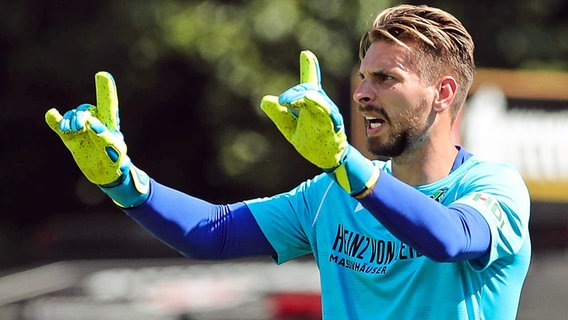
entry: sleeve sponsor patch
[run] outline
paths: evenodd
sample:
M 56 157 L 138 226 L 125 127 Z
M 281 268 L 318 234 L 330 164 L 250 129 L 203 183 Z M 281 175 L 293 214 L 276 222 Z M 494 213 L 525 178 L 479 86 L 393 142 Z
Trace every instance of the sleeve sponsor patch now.
M 486 193 L 478 192 L 474 192 L 466 198 L 471 201 L 477 207 L 482 206 L 480 207 L 484 208 L 494 216 L 497 221 L 497 225 L 499 228 L 503 228 L 505 224 L 506 219 L 505 214 L 500 205 L 498 201 L 491 195 Z

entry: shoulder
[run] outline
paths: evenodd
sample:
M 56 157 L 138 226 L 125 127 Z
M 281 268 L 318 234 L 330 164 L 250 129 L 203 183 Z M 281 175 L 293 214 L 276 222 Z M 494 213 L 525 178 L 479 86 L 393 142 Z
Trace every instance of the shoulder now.
M 509 163 L 503 162 L 483 161 L 472 157 L 465 171 L 459 180 L 461 193 L 468 201 L 470 205 L 476 203 L 486 206 L 493 201 L 499 204 L 502 209 L 512 214 L 527 217 L 530 215 L 530 197 L 528 189 L 518 169 Z
M 517 168 L 511 164 L 506 162 L 485 161 L 477 159 L 476 157 L 472 157 L 467 160 L 467 164 L 464 168 L 463 173 L 462 180 L 467 181 L 476 185 L 480 184 L 483 185 L 492 185 L 496 187 L 501 186 L 514 186 L 522 188 L 527 188 L 521 174 Z

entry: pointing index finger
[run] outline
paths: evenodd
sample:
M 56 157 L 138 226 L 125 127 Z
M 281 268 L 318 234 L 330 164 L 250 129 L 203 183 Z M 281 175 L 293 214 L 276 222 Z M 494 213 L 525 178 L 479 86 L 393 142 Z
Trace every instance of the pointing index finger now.
M 300 53 L 300 83 L 308 83 L 321 84 L 321 76 L 318 59 L 310 50 L 305 50 Z
M 118 100 L 117 91 L 114 79 L 110 73 L 102 71 L 95 75 L 96 92 L 97 106 L 97 113 L 96 117 L 110 130 L 119 130 Z

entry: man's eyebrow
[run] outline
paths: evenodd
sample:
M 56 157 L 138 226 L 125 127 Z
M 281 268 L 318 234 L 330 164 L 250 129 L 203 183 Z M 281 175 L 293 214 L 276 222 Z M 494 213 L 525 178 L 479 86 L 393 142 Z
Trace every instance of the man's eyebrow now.
M 374 77 L 373 78 L 377 77 L 381 77 L 389 74 L 384 70 L 382 69 L 379 70 L 376 70 L 368 73 L 370 77 Z M 365 76 L 364 72 L 358 71 L 358 74 L 360 78 L 364 78 Z

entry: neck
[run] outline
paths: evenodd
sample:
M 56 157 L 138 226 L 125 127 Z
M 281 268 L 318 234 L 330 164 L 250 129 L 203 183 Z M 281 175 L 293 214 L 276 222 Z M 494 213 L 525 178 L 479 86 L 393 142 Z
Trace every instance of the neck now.
M 392 170 L 393 176 L 410 185 L 415 186 L 428 184 L 439 180 L 447 176 L 450 172 L 453 164 L 457 155 L 458 151 L 454 144 L 450 141 L 443 143 L 426 143 L 425 146 L 417 150 L 407 152 L 402 155 L 392 159 Z

